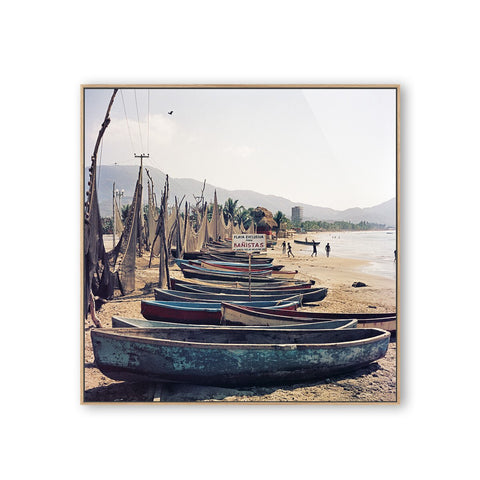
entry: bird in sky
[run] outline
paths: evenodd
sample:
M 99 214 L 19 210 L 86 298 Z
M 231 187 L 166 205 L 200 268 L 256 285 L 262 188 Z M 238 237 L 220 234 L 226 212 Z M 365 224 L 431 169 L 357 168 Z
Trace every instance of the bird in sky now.
M 169 111 L 168 114 L 171 115 L 173 114 L 173 110 L 171 111 Z

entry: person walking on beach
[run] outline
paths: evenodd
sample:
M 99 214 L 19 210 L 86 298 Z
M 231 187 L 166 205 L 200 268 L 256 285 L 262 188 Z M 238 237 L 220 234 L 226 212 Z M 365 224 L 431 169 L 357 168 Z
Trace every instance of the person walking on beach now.
M 286 243 L 287 242 L 283 241 L 282 246 L 282 254 L 285 254 L 286 252 Z
M 327 243 L 325 248 L 326 252 L 326 256 L 329 257 L 330 250 L 331 248 L 329 244 L 330 243 Z
M 294 257 L 294 255 L 292 251 L 290 243 L 288 243 L 287 253 L 289 258 L 291 254 L 292 257 Z
M 313 241 L 313 251 L 311 255 L 311 256 L 315 256 L 313 255 L 317 256 L 317 249 L 315 241 Z

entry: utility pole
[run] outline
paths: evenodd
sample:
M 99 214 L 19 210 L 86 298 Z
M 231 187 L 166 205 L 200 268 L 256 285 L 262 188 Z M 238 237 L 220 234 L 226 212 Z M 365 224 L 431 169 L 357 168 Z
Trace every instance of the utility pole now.
M 140 195 L 140 231 L 139 246 L 139 250 L 140 256 L 143 252 L 143 247 L 142 243 L 145 235 L 144 221 L 143 208 L 143 158 L 149 158 L 149 154 L 145 154 L 137 155 L 134 153 L 134 158 L 140 158 L 140 184 L 142 188 Z
M 115 182 L 113 182 L 113 191 L 112 198 L 113 196 L 112 207 L 112 217 L 113 235 L 113 245 L 112 250 L 115 246 Z

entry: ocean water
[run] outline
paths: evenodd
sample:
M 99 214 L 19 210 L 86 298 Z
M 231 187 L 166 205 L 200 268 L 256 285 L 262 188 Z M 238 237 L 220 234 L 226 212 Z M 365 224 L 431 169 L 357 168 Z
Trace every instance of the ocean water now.
M 392 278 L 396 278 L 396 264 L 394 260 L 394 252 L 396 249 L 396 231 L 387 231 L 335 232 L 323 232 L 317 233 L 297 234 L 295 239 L 304 241 L 306 236 L 310 240 L 320 241 L 320 245 L 317 246 L 318 256 L 325 256 L 325 246 L 328 241 L 331 247 L 330 256 L 363 260 L 369 262 L 361 269 L 366 273 Z M 292 244 L 295 253 L 299 252 L 306 255 L 311 255 L 312 251 L 312 247 L 298 244 Z

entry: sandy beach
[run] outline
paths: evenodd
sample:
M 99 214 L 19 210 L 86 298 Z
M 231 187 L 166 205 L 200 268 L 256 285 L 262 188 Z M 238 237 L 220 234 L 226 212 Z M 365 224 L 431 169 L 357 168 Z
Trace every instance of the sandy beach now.
M 271 387 L 251 387 L 242 390 L 179 384 L 153 385 L 149 383 L 130 383 L 113 381 L 102 374 L 95 366 L 89 331 L 94 328 L 90 315 L 85 322 L 84 341 L 85 352 L 84 377 L 84 402 L 146 402 L 150 403 L 167 402 L 263 402 L 394 403 L 398 401 L 397 368 L 397 338 L 392 338 L 386 356 L 378 361 L 349 374 L 334 377 L 311 383 Z M 365 261 L 335 257 L 334 251 L 328 259 L 320 247 L 317 257 L 311 257 L 306 248 L 291 242 L 295 257 L 288 258 L 282 251 L 280 240 L 274 249 L 268 249 L 267 255 L 275 258 L 274 263 L 285 265 L 285 270 L 298 270 L 297 279 L 314 279 L 317 286 L 328 287 L 328 295 L 322 302 L 301 309 L 306 311 L 379 313 L 396 311 L 396 280 L 362 273 Z M 136 290 L 123 297 L 118 294 L 101 308 L 97 315 L 103 327 L 111 327 L 111 315 L 141 318 L 140 301 L 154 299 L 153 290 L 158 280 L 158 261 L 148 268 L 149 255 L 137 259 Z M 172 277 L 183 278 L 182 273 L 177 266 L 171 266 Z M 363 282 L 368 286 L 359 288 L 352 287 L 353 282 Z

